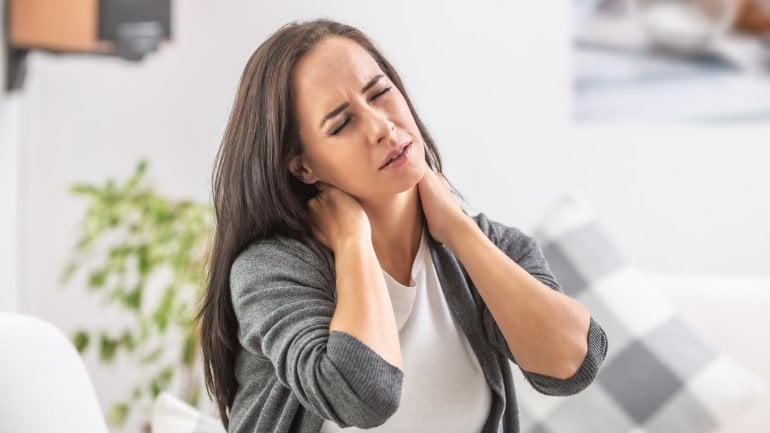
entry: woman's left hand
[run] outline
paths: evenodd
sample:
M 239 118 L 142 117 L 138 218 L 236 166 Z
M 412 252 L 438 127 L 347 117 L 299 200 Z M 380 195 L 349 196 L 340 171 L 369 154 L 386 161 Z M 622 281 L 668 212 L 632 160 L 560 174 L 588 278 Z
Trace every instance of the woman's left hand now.
M 423 212 L 427 221 L 429 232 L 434 239 L 448 245 L 451 234 L 459 232 L 465 222 L 469 221 L 469 217 L 463 212 L 450 190 L 448 182 L 443 176 L 434 172 L 430 167 L 426 167 L 424 177 L 419 181 L 418 186 Z

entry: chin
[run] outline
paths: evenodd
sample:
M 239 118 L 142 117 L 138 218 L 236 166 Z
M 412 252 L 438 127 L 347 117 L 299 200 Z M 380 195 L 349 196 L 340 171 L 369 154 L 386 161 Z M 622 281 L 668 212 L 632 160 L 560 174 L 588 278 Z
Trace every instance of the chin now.
M 420 181 L 424 176 L 427 169 L 427 164 L 417 164 L 414 166 L 406 167 L 402 176 L 400 176 L 397 182 L 393 187 L 392 193 L 400 193 L 409 191 L 415 188 Z
M 390 179 L 386 182 L 380 182 L 376 185 L 372 185 L 368 193 L 361 190 L 361 194 L 353 194 L 358 200 L 365 200 L 368 198 L 381 198 L 384 196 L 390 196 L 408 192 L 414 189 L 425 174 L 426 165 L 424 164 L 418 167 L 403 167 L 406 169 L 396 178 Z

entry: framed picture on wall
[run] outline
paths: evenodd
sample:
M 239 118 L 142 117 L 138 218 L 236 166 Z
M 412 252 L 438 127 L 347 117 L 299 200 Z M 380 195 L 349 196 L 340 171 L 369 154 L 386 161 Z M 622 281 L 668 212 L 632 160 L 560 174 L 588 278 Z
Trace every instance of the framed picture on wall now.
M 729 122 L 770 118 L 770 1 L 762 0 L 575 0 L 573 12 L 574 73 L 573 77 L 574 117 L 577 121 L 690 122 Z M 757 17 L 766 17 L 765 23 Z

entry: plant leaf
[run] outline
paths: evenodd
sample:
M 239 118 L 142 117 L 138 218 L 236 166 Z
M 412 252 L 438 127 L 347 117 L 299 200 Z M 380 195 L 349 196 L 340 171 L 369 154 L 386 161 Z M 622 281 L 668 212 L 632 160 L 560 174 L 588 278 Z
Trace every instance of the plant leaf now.
M 116 352 L 118 347 L 118 341 L 109 337 L 105 334 L 102 334 L 100 338 L 100 359 L 105 362 L 109 362 L 113 361 Z
M 127 418 L 129 412 L 129 408 L 128 404 L 124 403 L 116 403 L 111 406 L 109 410 L 107 415 L 107 419 L 109 424 L 115 426 L 120 426 L 124 424 Z
M 73 337 L 73 343 L 78 352 L 82 354 L 88 346 L 90 341 L 90 336 L 86 331 L 78 330 Z

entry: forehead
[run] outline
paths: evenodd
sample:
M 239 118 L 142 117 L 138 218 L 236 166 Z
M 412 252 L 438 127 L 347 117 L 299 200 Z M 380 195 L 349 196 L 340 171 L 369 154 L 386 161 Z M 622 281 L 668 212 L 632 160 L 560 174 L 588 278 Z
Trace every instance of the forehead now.
M 312 101 L 320 103 L 327 103 L 326 97 L 336 99 L 336 103 L 340 103 L 344 92 L 353 91 L 359 93 L 362 86 L 375 75 L 382 72 L 370 54 L 357 43 L 347 38 L 332 36 L 319 41 L 298 63 L 295 69 L 293 82 L 300 105 L 305 105 L 304 101 Z

